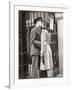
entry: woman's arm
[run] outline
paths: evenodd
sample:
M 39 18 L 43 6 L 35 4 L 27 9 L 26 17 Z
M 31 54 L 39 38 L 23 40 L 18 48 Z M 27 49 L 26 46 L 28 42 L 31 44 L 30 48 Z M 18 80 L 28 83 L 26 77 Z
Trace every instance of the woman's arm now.
M 46 32 L 44 31 L 42 31 L 41 36 L 41 56 L 43 56 L 46 49 L 47 41 L 46 36 Z

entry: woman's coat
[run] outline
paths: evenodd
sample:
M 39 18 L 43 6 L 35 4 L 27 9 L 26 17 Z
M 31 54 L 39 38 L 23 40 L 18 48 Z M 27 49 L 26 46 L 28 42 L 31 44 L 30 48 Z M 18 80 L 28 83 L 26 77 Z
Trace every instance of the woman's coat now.
M 53 69 L 53 65 L 52 52 L 49 44 L 50 42 L 50 34 L 47 30 L 43 29 L 45 30 L 42 30 L 41 37 L 41 56 L 45 55 L 44 56 L 44 64 L 42 60 L 40 62 L 40 70 L 48 70 Z

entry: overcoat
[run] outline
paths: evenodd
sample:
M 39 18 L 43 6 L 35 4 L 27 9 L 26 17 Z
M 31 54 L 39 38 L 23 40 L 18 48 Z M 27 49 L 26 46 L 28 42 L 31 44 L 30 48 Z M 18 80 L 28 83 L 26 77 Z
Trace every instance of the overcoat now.
M 50 42 L 50 34 L 47 30 L 43 29 L 45 30 L 42 30 L 41 37 L 41 57 L 44 56 L 43 60 L 44 58 L 44 64 L 42 59 L 40 62 L 40 70 L 48 70 L 53 69 L 53 65 L 52 52 L 49 44 Z

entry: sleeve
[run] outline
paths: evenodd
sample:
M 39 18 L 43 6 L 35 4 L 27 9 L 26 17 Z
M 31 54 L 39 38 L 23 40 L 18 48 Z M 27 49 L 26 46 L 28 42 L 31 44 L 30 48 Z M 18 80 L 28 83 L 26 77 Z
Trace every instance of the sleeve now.
M 33 42 L 35 37 L 35 33 L 32 29 L 30 35 L 30 37 L 31 45 Z
M 30 36 L 31 40 L 31 43 L 34 44 L 35 47 L 41 48 L 41 41 L 36 40 L 36 36 L 37 38 L 36 33 L 35 31 L 32 31 Z
M 43 56 L 46 49 L 47 39 L 46 40 L 46 35 L 45 31 L 42 31 L 41 36 L 41 56 Z

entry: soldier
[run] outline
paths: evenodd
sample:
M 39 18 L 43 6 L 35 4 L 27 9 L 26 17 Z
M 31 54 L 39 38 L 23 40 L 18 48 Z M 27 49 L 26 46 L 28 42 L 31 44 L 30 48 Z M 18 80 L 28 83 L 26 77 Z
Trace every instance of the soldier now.
M 41 29 L 42 23 L 41 25 L 42 19 L 42 17 L 39 17 L 35 19 L 34 22 L 35 26 L 31 31 L 30 36 L 31 48 L 30 53 L 32 61 L 32 78 L 39 78 L 39 68 L 40 56 L 41 42 Z

